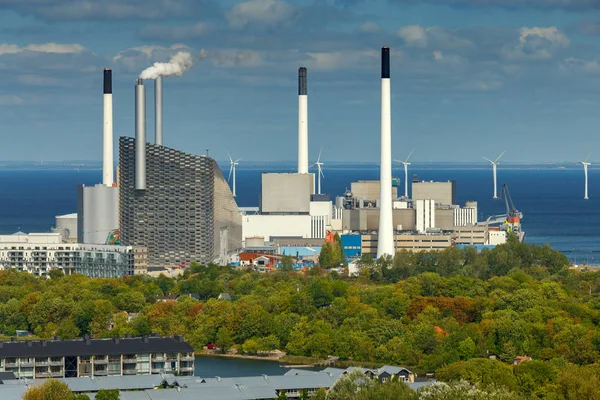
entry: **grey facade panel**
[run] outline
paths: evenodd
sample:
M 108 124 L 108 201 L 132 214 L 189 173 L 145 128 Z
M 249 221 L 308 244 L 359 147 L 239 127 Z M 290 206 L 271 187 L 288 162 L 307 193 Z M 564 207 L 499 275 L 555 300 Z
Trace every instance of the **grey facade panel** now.
M 122 244 L 144 246 L 148 248 L 149 265 L 176 265 L 195 261 L 203 263 L 213 262 L 225 254 L 241 247 L 241 216 L 231 192 L 215 160 L 209 157 L 192 155 L 173 149 L 148 143 L 146 145 L 146 191 L 135 191 L 135 139 L 122 136 L 119 141 L 120 181 L 120 227 Z

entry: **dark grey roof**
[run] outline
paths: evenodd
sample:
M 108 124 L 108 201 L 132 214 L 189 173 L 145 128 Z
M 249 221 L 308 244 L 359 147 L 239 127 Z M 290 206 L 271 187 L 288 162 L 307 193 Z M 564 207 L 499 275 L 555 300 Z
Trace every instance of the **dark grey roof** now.
M 0 384 L 2 384 L 2 381 L 5 380 L 11 380 L 16 379 L 16 378 L 13 372 L 0 372 Z
M 193 347 L 184 341 L 182 337 L 147 337 L 145 338 L 94 339 L 32 341 L 0 342 L 0 358 L 15 357 L 51 357 L 105 355 L 110 354 L 126 354 L 160 352 L 176 353 L 181 352 L 194 352 Z

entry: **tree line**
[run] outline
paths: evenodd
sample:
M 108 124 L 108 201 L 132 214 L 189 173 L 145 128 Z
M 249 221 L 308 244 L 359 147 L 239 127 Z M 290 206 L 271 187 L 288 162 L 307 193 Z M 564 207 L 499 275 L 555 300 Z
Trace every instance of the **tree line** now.
M 121 279 L 91 279 L 81 276 L 55 276 L 48 280 L 9 270 L 0 272 L 0 332 L 12 337 L 16 330 L 29 330 L 42 339 L 54 337 L 73 338 L 86 334 L 96 337 L 118 337 L 127 333 L 138 336 L 153 333 L 164 335 L 182 334 L 198 351 L 211 342 L 225 350 L 236 348 L 240 353 L 257 354 L 279 349 L 290 355 L 323 358 L 333 354 L 348 362 L 402 365 L 419 373 L 435 372 L 441 377 L 445 368 L 491 357 L 508 367 L 517 356 L 528 356 L 552 368 L 550 384 L 560 386 L 564 370 L 578 368 L 597 375 L 595 364 L 600 356 L 600 273 L 570 270 L 565 256 L 547 246 L 534 246 L 512 241 L 479 253 L 473 249 L 450 248 L 438 253 L 398 253 L 395 257 L 376 260 L 366 257 L 360 260 L 360 277 L 350 278 L 316 267 L 306 274 L 285 270 L 266 274 L 226 267 L 193 265 L 183 276 L 176 278 L 138 276 Z M 198 294 L 200 300 L 181 295 L 177 301 L 157 302 L 156 298 L 169 294 Z M 532 377 L 531 394 L 541 387 L 538 379 Z M 216 300 L 220 293 L 230 293 L 233 301 Z M 509 386 L 516 393 L 525 393 L 521 386 Z M 457 375 L 452 378 L 469 380 L 469 376 Z

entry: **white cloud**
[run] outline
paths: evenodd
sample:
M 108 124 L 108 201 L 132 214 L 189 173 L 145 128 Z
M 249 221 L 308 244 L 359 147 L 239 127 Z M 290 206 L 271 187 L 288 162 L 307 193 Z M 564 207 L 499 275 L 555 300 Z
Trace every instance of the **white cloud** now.
M 368 33 L 377 33 L 381 31 L 382 29 L 377 23 L 371 22 L 365 22 L 359 26 L 358 30 L 359 32 Z
M 251 0 L 234 5 L 226 14 L 231 27 L 237 29 L 242 29 L 250 25 L 267 28 L 278 26 L 290 20 L 296 12 L 296 7 L 293 5 L 281 0 Z
M 461 57 L 456 55 L 448 55 L 439 50 L 435 50 L 434 52 L 433 50 L 433 57 L 436 62 L 443 64 L 456 64 L 454 65 L 463 64 L 465 60 Z
M 397 35 L 404 40 L 407 45 L 413 47 L 427 47 L 427 34 L 426 29 L 419 25 L 409 25 L 401 28 L 397 31 Z
M 142 36 L 147 39 L 168 40 L 178 40 L 196 38 L 206 35 L 213 28 L 210 23 L 201 22 L 190 25 L 175 26 L 155 25 L 148 25 L 142 32 Z
M 518 42 L 514 45 L 507 45 L 503 47 L 501 53 L 504 58 L 514 61 L 538 61 L 551 59 L 561 50 L 569 47 L 570 41 L 557 27 L 524 27 L 519 30 L 519 37 Z
M 0 105 L 4 106 L 17 105 L 21 105 L 25 104 L 25 100 L 21 97 L 17 95 L 0 95 Z
M 28 86 L 53 86 L 59 83 L 59 79 L 44 76 L 31 74 L 25 74 L 17 76 L 17 80 L 21 83 Z
M 325 70 L 330 70 L 338 68 L 346 68 L 350 65 L 357 67 L 373 66 L 377 64 L 379 55 L 379 51 L 341 51 L 337 52 L 322 52 L 306 53 L 312 59 L 306 63 L 309 68 Z
M 77 54 L 85 52 L 87 49 L 83 46 L 79 44 L 59 44 L 52 42 L 41 44 L 32 44 L 22 47 L 12 44 L 5 44 L 7 43 L 0 44 L 0 55 L 21 53 L 27 51 L 43 53 L 66 54 Z

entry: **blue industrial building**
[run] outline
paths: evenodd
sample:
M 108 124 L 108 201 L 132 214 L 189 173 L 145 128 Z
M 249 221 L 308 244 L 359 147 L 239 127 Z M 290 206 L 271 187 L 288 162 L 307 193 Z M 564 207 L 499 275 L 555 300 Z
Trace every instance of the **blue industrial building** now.
M 360 234 L 344 234 L 341 236 L 342 248 L 345 255 L 346 259 L 352 259 L 360 257 L 362 254 L 362 238 Z

